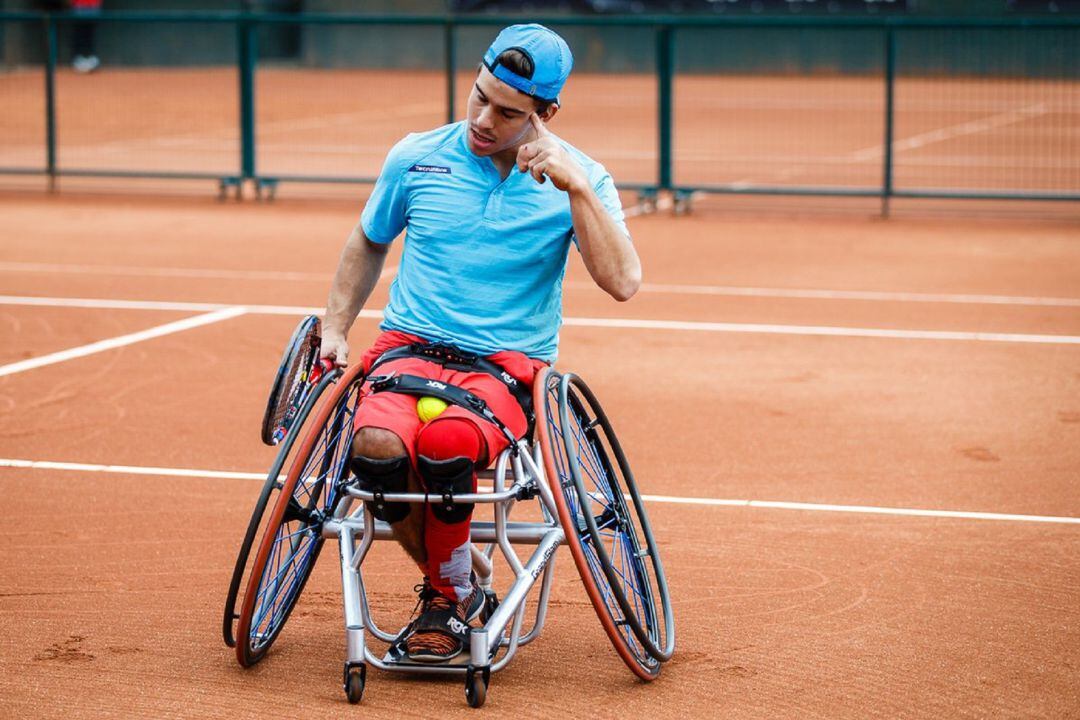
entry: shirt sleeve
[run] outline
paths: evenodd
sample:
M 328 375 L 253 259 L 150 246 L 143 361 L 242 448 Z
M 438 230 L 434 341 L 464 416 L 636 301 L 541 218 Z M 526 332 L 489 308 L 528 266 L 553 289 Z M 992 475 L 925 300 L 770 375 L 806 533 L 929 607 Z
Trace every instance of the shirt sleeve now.
M 598 171 L 593 177 L 593 189 L 611 218 L 626 237 L 631 238 L 625 220 L 625 214 L 616 188 L 612 177 L 602 166 L 598 166 Z M 571 232 L 571 239 L 576 247 L 578 247 L 578 239 L 575 233 Z
M 389 244 L 404 230 L 407 223 L 407 199 L 406 174 L 408 161 L 406 155 L 406 138 L 395 145 L 388 154 L 373 191 L 361 213 L 361 225 L 366 237 L 373 242 L 381 244 Z

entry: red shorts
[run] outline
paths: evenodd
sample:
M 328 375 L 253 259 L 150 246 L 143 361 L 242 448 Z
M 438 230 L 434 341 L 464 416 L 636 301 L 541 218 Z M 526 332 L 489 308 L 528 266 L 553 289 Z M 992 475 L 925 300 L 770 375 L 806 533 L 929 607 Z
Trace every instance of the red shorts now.
M 486 372 L 464 372 L 446 369 L 441 364 L 418 358 L 404 358 L 379 365 L 377 374 L 395 372 L 414 375 L 454 385 L 471 392 L 483 399 L 495 415 L 519 438 L 527 432 L 527 421 L 518 402 L 503 383 Z M 388 430 L 398 436 L 405 446 L 414 466 L 416 462 L 415 449 L 418 435 L 424 424 L 416 413 L 418 397 L 389 391 L 376 393 L 365 390 L 354 420 L 354 428 L 373 427 Z M 486 443 L 486 456 L 489 463 L 508 445 L 508 440 L 495 425 L 460 406 L 450 405 L 439 418 L 459 417 L 470 421 L 478 428 Z M 526 388 L 530 388 L 537 372 L 547 364 L 518 352 L 502 351 L 486 358 L 504 369 Z M 366 374 L 373 362 L 387 350 L 404 345 L 428 341 L 414 335 L 397 331 L 388 331 L 382 333 L 360 359 Z

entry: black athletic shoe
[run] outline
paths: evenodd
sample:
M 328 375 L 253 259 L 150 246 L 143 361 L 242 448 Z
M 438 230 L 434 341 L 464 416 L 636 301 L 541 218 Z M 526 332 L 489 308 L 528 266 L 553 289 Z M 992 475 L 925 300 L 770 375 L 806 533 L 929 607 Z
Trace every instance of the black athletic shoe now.
M 446 597 L 431 587 L 427 580 L 418 589 L 420 596 L 420 614 L 415 623 L 412 631 L 405 642 L 406 652 L 409 659 L 417 662 L 434 663 L 445 662 L 456 657 L 462 652 L 469 633 L 469 622 L 480 616 L 485 606 L 485 595 L 475 581 L 475 576 L 470 576 L 472 591 L 464 600 L 456 602 Z

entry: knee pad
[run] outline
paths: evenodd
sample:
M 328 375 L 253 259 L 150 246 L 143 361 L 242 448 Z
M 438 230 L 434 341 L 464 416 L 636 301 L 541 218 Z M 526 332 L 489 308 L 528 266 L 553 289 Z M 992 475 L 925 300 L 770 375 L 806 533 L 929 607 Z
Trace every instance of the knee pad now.
M 351 459 L 350 466 L 358 481 L 358 488 L 375 494 L 375 500 L 365 503 L 376 518 L 391 523 L 399 522 L 409 515 L 412 506 L 408 503 L 389 503 L 382 499 L 383 493 L 402 493 L 407 491 L 409 467 L 409 460 L 406 455 L 387 459 L 375 459 L 364 456 L 356 456 Z
M 416 454 L 432 460 L 445 460 L 464 456 L 476 462 L 481 457 L 485 444 L 482 434 L 476 424 L 470 420 L 459 417 L 441 417 L 432 421 L 422 428 L 417 438 L 416 447 Z
M 434 460 L 422 455 L 417 460 L 419 472 L 429 493 L 441 496 L 441 501 L 432 505 L 432 510 L 435 517 L 445 523 L 454 524 L 467 521 L 473 509 L 473 503 L 459 503 L 452 500 L 455 494 L 470 493 L 474 491 L 475 463 L 471 458 L 461 456 L 445 460 Z

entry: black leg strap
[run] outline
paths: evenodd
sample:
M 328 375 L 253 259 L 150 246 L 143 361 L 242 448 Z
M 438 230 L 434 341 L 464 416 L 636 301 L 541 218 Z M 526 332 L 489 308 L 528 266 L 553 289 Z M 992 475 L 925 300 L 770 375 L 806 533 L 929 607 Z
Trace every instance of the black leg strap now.
M 435 461 L 422 455 L 417 458 L 418 470 L 429 493 L 440 497 L 440 501 L 432 505 L 432 511 L 436 518 L 450 524 L 456 524 L 467 520 L 473 509 L 473 503 L 457 503 L 453 495 L 472 492 L 475 469 L 475 462 L 464 455 L 447 460 Z
M 367 504 L 376 518 L 391 523 L 398 522 L 408 516 L 412 506 L 407 503 L 387 503 L 384 498 L 384 493 L 403 493 L 407 491 L 409 466 L 409 459 L 406 455 L 387 459 L 376 459 L 357 455 L 350 460 L 351 469 L 358 479 L 358 488 L 374 493 L 374 501 Z

